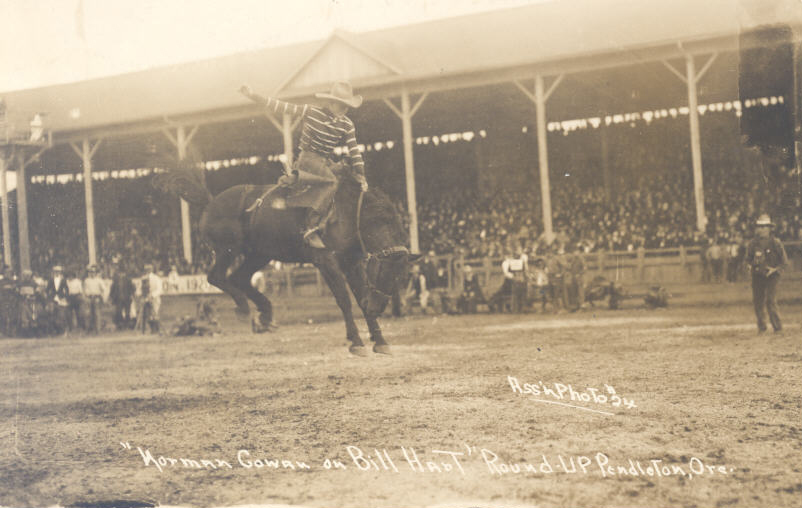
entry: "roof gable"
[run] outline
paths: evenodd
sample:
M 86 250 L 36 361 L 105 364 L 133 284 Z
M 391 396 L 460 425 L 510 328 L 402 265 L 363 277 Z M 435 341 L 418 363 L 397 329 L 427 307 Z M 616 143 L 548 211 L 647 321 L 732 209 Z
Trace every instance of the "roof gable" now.
M 403 73 L 397 66 L 378 56 L 346 32 L 337 30 L 319 46 L 317 50 L 293 72 L 284 81 L 274 93 L 276 95 L 286 95 L 317 88 L 338 81 L 364 81 L 379 78 L 398 76 Z

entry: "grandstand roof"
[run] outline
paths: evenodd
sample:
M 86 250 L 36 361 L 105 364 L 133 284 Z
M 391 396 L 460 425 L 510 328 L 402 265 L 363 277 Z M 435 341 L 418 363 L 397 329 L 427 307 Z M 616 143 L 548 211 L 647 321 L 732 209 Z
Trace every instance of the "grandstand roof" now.
M 335 79 L 346 76 L 367 93 L 373 88 L 413 81 L 428 81 L 519 66 L 566 61 L 591 56 L 598 60 L 606 54 L 626 55 L 632 64 L 646 58 L 640 50 L 719 37 L 731 37 L 754 26 L 802 19 L 802 5 L 792 0 L 637 0 L 562 0 L 357 34 L 336 31 L 327 40 L 268 49 L 99 79 L 9 93 L 4 96 L 10 112 L 46 112 L 48 125 L 55 133 L 192 113 L 217 111 L 243 106 L 244 100 L 236 92 L 240 84 L 248 81 L 255 89 L 288 97 L 305 96 Z M 325 62 L 328 69 L 318 68 Z
M 369 102 L 353 114 L 362 135 L 389 136 L 401 126 L 382 102 L 373 100 L 397 95 L 401 89 L 434 92 L 414 120 L 416 133 L 464 130 L 472 120 L 493 120 L 494 116 L 520 122 L 533 115 L 530 102 L 510 81 L 531 78 L 536 71 L 546 74 L 570 73 L 549 101 L 549 109 L 569 118 L 590 110 L 604 111 L 623 93 L 627 103 L 640 100 L 639 108 L 683 99 L 685 86 L 668 72 L 658 61 L 682 57 L 685 51 L 701 54 L 713 51 L 730 51 L 716 61 L 705 79 L 712 81 L 708 95 L 732 99 L 733 69 L 737 70 L 738 33 L 761 26 L 782 23 L 802 24 L 802 3 L 794 0 L 561 0 L 356 34 L 336 31 L 325 40 L 262 50 L 86 81 L 4 94 L 10 118 L 24 129 L 34 112 L 46 112 L 46 126 L 53 130 L 56 143 L 90 137 L 119 137 L 118 141 L 104 143 L 99 150 L 97 167 L 120 167 L 124 158 L 127 164 L 139 164 L 142 158 L 130 160 L 148 146 L 164 144 L 160 129 L 178 123 L 210 124 L 194 137 L 208 158 L 253 154 L 253 147 L 281 152 L 281 137 L 263 117 L 254 120 L 255 108 L 236 92 L 243 82 L 261 93 L 301 100 L 338 79 L 350 79 Z M 43 156 L 46 173 L 76 168 L 79 163 L 71 150 L 56 147 Z

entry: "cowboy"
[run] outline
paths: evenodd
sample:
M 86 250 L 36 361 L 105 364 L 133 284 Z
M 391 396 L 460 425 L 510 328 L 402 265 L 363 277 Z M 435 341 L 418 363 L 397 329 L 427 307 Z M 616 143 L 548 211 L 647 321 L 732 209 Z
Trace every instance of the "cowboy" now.
M 342 165 L 333 161 L 335 149 L 343 146 L 347 148 L 346 156 L 364 193 L 369 188 L 364 175 L 364 162 L 356 141 L 354 123 L 345 115 L 350 108 L 358 108 L 362 103 L 362 96 L 354 94 L 349 82 L 335 82 L 329 93 L 317 93 L 316 97 L 323 100 L 322 106 L 298 105 L 271 98 L 265 98 L 252 92 L 249 86 L 244 85 L 239 89 L 243 95 L 275 114 L 286 114 L 304 119 L 300 141 L 300 154 L 290 174 L 283 176 L 278 184 L 298 188 L 299 192 L 289 195 L 286 200 L 287 206 L 310 207 L 303 236 L 306 244 L 314 248 L 325 249 L 321 237 L 331 209 L 337 182 L 336 174 L 342 169 Z
M 758 333 L 766 332 L 765 311 L 767 310 L 774 332 L 781 332 L 782 326 L 776 300 L 777 287 L 781 272 L 788 264 L 788 257 L 781 241 L 771 234 L 773 225 L 768 214 L 762 214 L 756 222 L 756 236 L 749 244 L 746 256 L 746 264 L 751 267 L 752 278 L 753 304 L 757 319 Z

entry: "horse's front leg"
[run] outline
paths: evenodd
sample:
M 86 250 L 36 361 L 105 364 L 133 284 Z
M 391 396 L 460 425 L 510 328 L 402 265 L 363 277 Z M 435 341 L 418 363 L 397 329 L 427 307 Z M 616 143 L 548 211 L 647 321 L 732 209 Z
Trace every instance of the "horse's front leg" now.
M 350 297 L 348 293 L 345 276 L 331 253 L 325 252 L 317 255 L 314 262 L 315 266 L 319 269 L 324 279 L 331 290 L 342 312 L 345 321 L 347 338 L 352 343 L 348 350 L 353 354 L 360 356 L 367 356 L 367 351 L 363 342 L 359 335 L 358 329 L 354 320 L 351 305 Z
M 353 263 L 346 273 L 347 280 L 353 294 L 361 309 L 369 330 L 371 341 L 375 343 L 373 349 L 375 353 L 385 354 L 391 354 L 389 343 L 384 338 L 376 315 L 367 312 L 365 305 L 368 290 L 367 277 L 364 267 L 361 263 Z

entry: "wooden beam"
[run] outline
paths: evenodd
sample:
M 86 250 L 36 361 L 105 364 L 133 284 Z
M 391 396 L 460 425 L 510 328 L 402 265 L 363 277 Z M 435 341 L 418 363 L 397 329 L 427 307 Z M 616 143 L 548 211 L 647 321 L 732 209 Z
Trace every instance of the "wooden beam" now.
M 671 63 L 664 59 L 665 60 L 661 60 L 661 61 L 666 68 L 670 71 L 679 79 L 683 82 L 687 84 L 687 80 L 685 76 L 676 69 Z
M 267 119 L 274 125 L 279 132 L 283 132 L 283 124 L 276 119 L 273 115 L 273 114 L 265 110 L 264 114 Z
M 410 113 L 410 117 L 413 117 L 423 102 L 427 97 L 429 93 L 430 92 L 423 92 L 418 99 L 414 105 L 411 109 Z
M 697 83 L 699 82 L 710 67 L 718 55 L 715 51 L 709 58 L 702 68 L 697 74 L 696 77 Z
M 523 92 L 526 97 L 530 99 L 533 103 L 536 103 L 536 99 L 534 94 L 527 89 L 519 80 L 513 80 L 513 83 Z
M 386 98 L 382 99 L 388 107 L 400 118 L 403 118 L 403 113 L 394 105 L 390 99 Z
M 167 137 L 174 147 L 178 147 L 178 141 L 176 138 L 168 128 L 164 127 L 161 130 L 163 134 Z
M 564 74 L 560 74 L 552 83 L 551 85 L 545 93 L 545 100 L 547 101 L 551 95 L 563 79 L 565 75 Z

